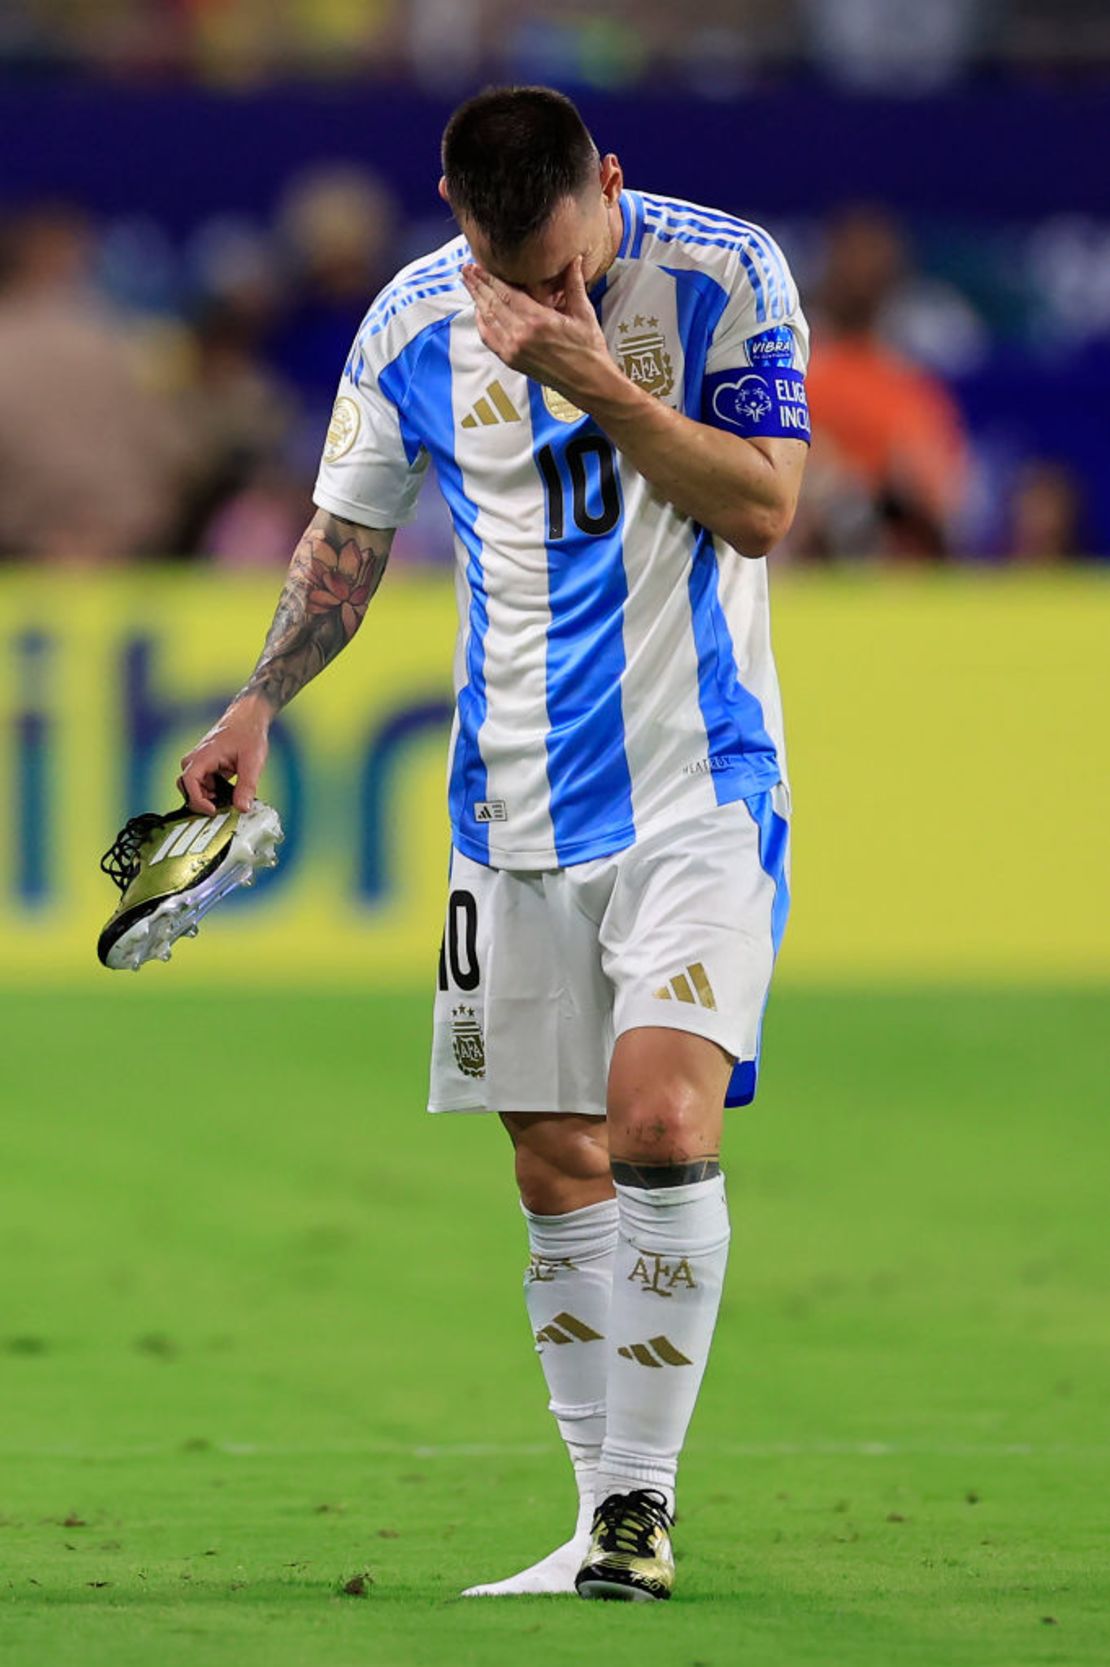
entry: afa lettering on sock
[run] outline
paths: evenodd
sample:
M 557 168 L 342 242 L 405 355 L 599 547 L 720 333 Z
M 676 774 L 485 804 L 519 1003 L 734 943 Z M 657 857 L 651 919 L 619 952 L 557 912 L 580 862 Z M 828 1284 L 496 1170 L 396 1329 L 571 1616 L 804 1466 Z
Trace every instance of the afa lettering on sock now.
M 669 1262 L 657 1254 L 649 1257 L 640 1255 L 627 1277 L 629 1282 L 639 1283 L 644 1290 L 664 1298 L 672 1298 L 677 1286 L 684 1286 L 692 1291 L 698 1288 L 688 1259 L 684 1257 L 676 1262 Z

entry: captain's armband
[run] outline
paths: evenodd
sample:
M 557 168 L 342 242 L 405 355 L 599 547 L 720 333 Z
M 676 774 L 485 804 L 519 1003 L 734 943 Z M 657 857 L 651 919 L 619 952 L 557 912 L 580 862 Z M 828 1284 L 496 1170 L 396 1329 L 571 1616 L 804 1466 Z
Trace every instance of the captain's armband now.
M 708 375 L 703 386 L 702 420 L 709 425 L 746 437 L 784 437 L 810 441 L 810 423 L 803 371 L 795 366 L 795 339 L 789 326 L 774 326 L 747 340 L 743 350 L 748 363 Z

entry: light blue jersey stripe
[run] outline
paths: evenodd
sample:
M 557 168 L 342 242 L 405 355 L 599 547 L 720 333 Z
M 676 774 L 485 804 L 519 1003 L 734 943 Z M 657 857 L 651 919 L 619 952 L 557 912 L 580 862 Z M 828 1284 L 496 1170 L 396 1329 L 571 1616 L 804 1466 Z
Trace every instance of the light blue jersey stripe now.
M 622 237 L 617 253 L 617 259 L 623 259 L 628 257 L 633 231 L 633 211 L 629 191 L 623 191 L 619 200 L 619 206 L 622 218 Z
M 733 226 L 748 236 L 759 251 L 766 267 L 774 271 L 775 281 L 789 301 L 792 286 L 783 257 L 771 235 L 759 226 L 735 216 L 726 215 L 718 211 L 697 209 L 689 210 L 694 219 L 701 219 L 705 225 L 712 227 Z
M 620 679 L 625 668 L 623 617 L 628 588 L 623 559 L 623 507 L 619 471 L 613 463 L 609 494 L 616 493 L 619 513 L 611 530 L 591 534 L 577 525 L 574 479 L 579 478 L 578 512 L 581 519 L 603 519 L 601 456 L 612 458 L 612 448 L 593 424 L 566 425 L 549 414 L 538 384 L 529 383 L 535 453 L 550 447 L 547 470 L 536 463 L 547 496 L 550 527 L 554 473 L 559 476 L 561 500 L 555 511 L 562 524 L 561 536 L 547 539 L 548 595 L 551 618 L 548 630 L 546 692 L 549 727 L 546 744 L 551 819 L 559 864 L 579 862 L 622 848 L 635 838 L 630 775 L 626 752 Z M 578 455 L 572 469 L 567 448 Z
M 752 287 L 755 298 L 757 322 L 766 322 L 768 317 L 767 297 L 763 281 L 751 256 L 745 248 L 734 240 L 690 235 L 684 232 L 668 232 L 659 227 L 649 225 L 649 230 L 660 242 L 667 243 L 677 242 L 696 246 L 724 248 L 737 254 Z M 781 309 L 774 316 L 782 316 Z
M 783 257 L 773 239 L 761 233 L 760 229 L 747 222 L 738 221 L 764 252 L 763 257 L 765 263 L 769 261 L 774 268 L 776 288 L 781 296 L 784 313 L 791 311 L 795 303 L 791 280 Z
M 448 800 L 452 826 L 464 833 L 457 842 L 474 860 L 489 861 L 489 826 L 475 821 L 474 805 L 488 799 L 486 767 L 477 740 L 486 716 L 485 646 L 488 624 L 482 542 L 477 532 L 478 505 L 468 496 L 455 455 L 450 348 L 451 319 L 438 321 L 412 340 L 378 378 L 383 392 L 399 409 L 407 452 L 411 444 L 427 446 L 434 456 L 439 483 L 450 510 L 457 534 L 467 553 L 466 573 L 470 594 L 466 657 L 466 680 L 457 697 L 459 729 L 449 774 Z
M 728 294 L 724 287 L 706 274 L 666 267 L 662 268 L 674 281 L 677 319 L 684 360 L 684 413 L 697 422 L 702 419 L 702 386 L 710 343 L 728 303 Z
M 731 635 L 719 595 L 717 557 L 711 533 L 696 526 L 694 551 L 689 580 L 689 594 L 698 668 L 699 702 L 707 733 L 709 758 L 715 761 L 711 776 L 718 803 L 732 802 L 763 781 L 769 783 L 779 778 L 774 745 L 766 729 L 761 704 L 739 681 Z M 705 363 L 711 341 L 730 298 L 724 288 L 706 274 L 664 267 L 674 282 L 678 327 L 684 355 L 684 405 L 687 416 L 700 421 Z
M 364 327 L 364 334 L 375 335 L 384 330 L 393 319 L 409 307 L 418 301 L 435 295 L 447 293 L 457 288 L 455 277 L 438 284 L 432 284 L 400 293 L 390 299 L 389 304 L 373 312 L 369 317 Z M 463 304 L 463 297 L 460 295 L 460 308 Z
M 402 278 L 396 279 L 377 296 L 362 320 L 344 368 L 344 375 L 358 388 L 366 371 L 366 356 L 363 341 L 378 335 L 401 313 L 414 303 L 437 295 L 446 294 L 457 288 L 458 273 L 470 256 L 469 245 L 464 246 L 421 265 Z M 460 292 L 460 307 L 464 299 Z
M 630 255 L 634 259 L 640 259 L 646 228 L 646 224 L 642 193 L 635 191 L 629 193 L 632 202 L 634 218 L 634 224 Z
M 766 294 L 767 316 L 773 320 L 783 318 L 789 309 L 789 294 L 782 284 L 767 244 L 747 229 L 736 233 L 735 249 L 748 271 L 748 263 L 759 262 L 760 280 Z M 709 224 L 699 225 L 695 223 L 690 229 L 709 240 L 727 234 L 726 229 Z
M 789 841 L 789 824 L 775 811 L 771 791 L 746 796 L 744 803 L 758 830 L 760 864 L 775 886 L 771 917 L 772 953 L 777 957 L 784 937 L 790 906 L 790 896 L 787 875 L 787 857 Z M 762 1015 L 755 1059 L 736 1062 L 726 1091 L 725 1104 L 729 1108 L 749 1104 L 754 1099 L 757 1085 L 762 1041 Z
M 771 235 L 762 228 L 737 216 L 674 199 L 644 197 L 645 212 L 655 219 L 661 218 L 677 226 L 686 226 L 716 235 L 728 233 L 734 236 L 744 236 L 758 249 L 761 258 L 769 269 L 773 266 L 776 279 L 786 294 L 791 291 L 792 286 L 784 260 Z
M 624 189 L 619 200 L 622 218 L 623 232 L 618 258 L 638 259 L 640 255 L 645 229 L 643 200 L 640 192 Z
M 703 247 L 720 247 L 735 253 L 741 261 L 755 296 L 758 322 L 783 318 L 789 310 L 791 299 L 784 269 L 771 241 L 750 225 L 724 216 L 702 217 L 700 211 L 687 211 L 660 199 L 645 199 L 645 209 L 649 231 L 662 242 L 677 242 Z
M 465 244 L 452 252 L 422 264 L 389 284 L 374 300 L 360 324 L 358 336 L 378 334 L 401 312 L 416 301 L 447 292 L 456 287 L 458 275 L 462 267 L 471 257 L 469 246 Z
M 771 792 L 750 796 L 746 801 L 747 807 L 759 829 L 760 861 L 762 868 L 775 882 L 775 897 L 772 909 L 771 926 L 773 952 L 778 955 L 784 937 L 790 906 L 790 896 L 786 869 L 789 829 L 787 821 L 774 810 Z
M 468 244 L 462 242 L 459 246 L 433 260 L 428 260 L 398 276 L 383 290 L 377 299 L 380 302 L 407 289 L 444 275 L 457 273 L 471 256 Z
M 739 681 L 731 634 L 718 590 L 718 563 L 712 535 L 705 529 L 695 526 L 695 545 L 689 580 L 689 594 L 698 667 L 699 701 L 708 739 L 714 789 L 718 804 L 732 803 L 759 785 L 770 785 L 779 778 L 774 744 L 766 729 L 761 704 Z
M 673 200 L 651 199 L 654 214 L 663 216 L 669 225 L 686 226 L 705 235 L 719 236 L 728 233 L 746 238 L 758 254 L 767 280 L 774 293 L 776 308 L 780 302 L 787 312 L 793 304 L 793 287 L 783 258 L 772 237 L 758 226 L 734 216 Z

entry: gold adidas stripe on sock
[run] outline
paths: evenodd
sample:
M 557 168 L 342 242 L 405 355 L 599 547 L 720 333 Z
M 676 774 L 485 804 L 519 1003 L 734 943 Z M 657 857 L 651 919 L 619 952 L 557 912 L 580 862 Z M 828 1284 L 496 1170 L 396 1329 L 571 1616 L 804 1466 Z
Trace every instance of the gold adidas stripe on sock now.
M 678 1350 L 669 1340 L 666 1336 L 658 1336 L 649 1340 L 651 1345 L 664 1363 L 672 1366 L 689 1365 L 693 1362 Z
M 645 1366 L 660 1369 L 665 1365 L 676 1366 L 690 1365 L 694 1363 L 674 1346 L 666 1336 L 660 1335 L 649 1340 L 648 1344 L 635 1344 L 619 1347 L 617 1353 L 626 1359 L 632 1359 Z
M 644 1366 L 661 1369 L 661 1362 L 655 1358 L 648 1347 L 643 1344 L 634 1344 L 630 1346 L 623 1346 L 618 1349 L 618 1353 L 625 1358 L 634 1359 Z
M 552 1324 L 559 1327 L 581 1341 L 602 1340 L 602 1335 L 570 1313 L 564 1312 L 555 1316 Z

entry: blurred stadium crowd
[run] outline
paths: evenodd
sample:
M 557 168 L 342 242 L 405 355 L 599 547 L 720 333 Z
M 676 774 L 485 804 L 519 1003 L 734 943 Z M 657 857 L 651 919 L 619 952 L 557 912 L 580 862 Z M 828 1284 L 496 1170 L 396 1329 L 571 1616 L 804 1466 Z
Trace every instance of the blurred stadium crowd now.
M 0 0 L 0 57 L 32 71 L 79 65 L 122 78 L 187 77 L 218 85 L 254 84 L 289 74 L 356 77 L 371 72 L 401 73 L 431 84 L 461 85 L 480 75 L 614 88 L 662 78 L 710 94 L 724 94 L 766 72 L 810 70 L 853 86 L 936 87 L 977 69 L 1002 65 L 1019 74 L 1083 67 L 1110 52 L 1110 15 L 1100 0 L 835 0 L 693 0 L 679 6 L 672 0 L 95 0 Z
M 426 215 L 405 214 L 384 154 L 378 173 L 364 161 L 314 162 L 289 180 L 271 212 L 215 212 L 185 229 L 167 214 L 94 212 L 72 196 L 13 198 L 0 216 L 0 556 L 91 564 L 157 556 L 243 565 L 284 564 L 303 523 L 337 377 L 367 302 L 402 263 L 452 235 L 435 199 L 431 158 Z M 905 220 L 887 204 L 854 201 L 848 179 L 842 202 L 768 220 L 790 255 L 815 330 L 810 386 L 816 436 L 805 504 L 781 560 L 799 562 L 1057 562 L 1110 554 L 1090 508 L 1095 485 L 1089 458 L 996 421 L 1006 388 L 986 372 L 1004 344 L 1009 378 L 1035 396 L 1046 342 L 1091 376 L 1092 352 L 1110 354 L 1110 222 L 1073 213 L 1044 216 L 1018 229 Z M 862 89 L 890 87 L 923 100 L 961 76 L 1084 74 L 1110 57 L 1110 13 L 1083 0 L 930 0 L 793 0 L 773 8 L 748 0 L 613 0 L 588 6 L 511 0 L 100 0 L 96 8 L 73 0 L 0 0 L 0 93 L 31 78 L 249 83 L 272 77 L 378 73 L 437 82 L 448 99 L 492 76 L 551 80 L 572 90 L 662 78 L 690 100 L 741 100 L 753 77 L 813 73 Z M 419 520 L 397 540 L 397 562 L 450 561 L 450 532 L 435 493 L 425 492 Z M 740 183 L 729 211 L 754 213 Z M 1042 388 L 1042 403 L 1059 406 L 1070 396 Z

